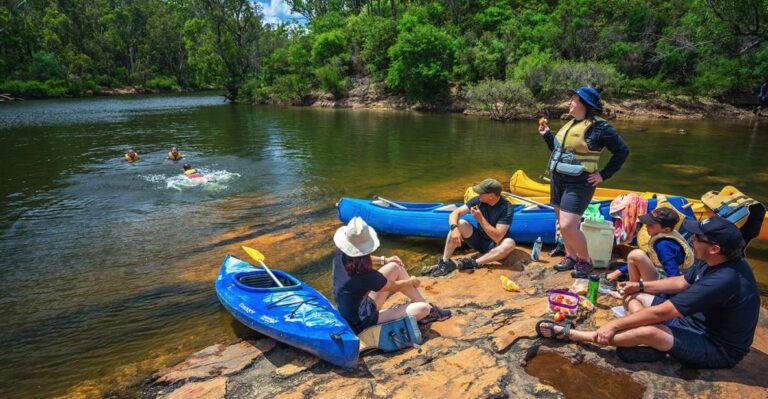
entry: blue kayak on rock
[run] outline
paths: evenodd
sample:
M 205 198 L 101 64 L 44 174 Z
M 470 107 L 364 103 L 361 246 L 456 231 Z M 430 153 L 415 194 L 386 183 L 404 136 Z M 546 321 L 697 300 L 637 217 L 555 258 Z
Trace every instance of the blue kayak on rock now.
M 222 265 L 215 284 L 217 294 L 220 301 L 229 312 L 239 321 L 254 330 L 276 340 L 310 353 L 339 367 L 352 368 L 356 366 L 359 352 L 359 339 L 336 309 L 322 294 L 286 272 L 272 269 L 272 271 L 284 287 L 279 287 L 265 271 L 232 256 L 227 256 Z
M 371 200 L 343 197 L 337 204 L 338 219 L 347 224 L 352 217 L 360 216 L 380 234 L 423 237 L 445 238 L 449 230 L 448 218 L 451 212 L 463 203 L 421 203 L 394 201 L 379 198 Z M 528 206 L 513 204 L 513 220 L 508 235 L 518 243 L 534 243 L 539 236 L 544 244 L 556 244 L 556 218 L 553 210 L 535 206 Z M 673 206 L 688 217 L 696 218 L 691 210 L 682 206 L 689 202 L 683 197 L 669 196 L 668 200 Z M 611 200 L 597 202 L 600 206 L 600 211 L 606 221 L 612 221 L 609 210 Z M 477 226 L 475 219 L 468 213 L 461 218 Z M 648 199 L 648 210 L 656 208 L 657 199 Z

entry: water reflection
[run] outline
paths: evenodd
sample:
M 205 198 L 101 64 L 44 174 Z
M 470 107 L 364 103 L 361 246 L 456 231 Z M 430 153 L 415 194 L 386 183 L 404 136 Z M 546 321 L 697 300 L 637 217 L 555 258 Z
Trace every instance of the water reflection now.
M 234 106 L 221 103 L 220 97 L 191 95 L 28 102 L 10 107 L 0 104 L 0 155 L 7 166 L 0 178 L 0 290 L 8 295 L 0 296 L 0 341 L 4 343 L 0 358 L 0 397 L 50 396 L 71 390 L 135 380 L 152 370 L 207 345 L 241 335 L 216 300 L 212 282 L 225 254 L 244 256 L 239 247 L 246 244 L 264 252 L 271 266 L 288 270 L 328 294 L 329 262 L 333 250 L 332 235 L 337 226 L 334 205 L 340 196 L 370 197 L 376 195 L 406 200 L 433 201 L 458 200 L 467 186 L 488 176 L 505 181 L 520 167 L 534 177 L 541 173 L 548 151 L 531 123 L 500 124 L 472 117 L 394 112 Z M 766 126 L 738 121 L 652 121 L 614 123 L 633 149 L 626 167 L 608 182 L 609 186 L 696 196 L 732 181 L 760 201 L 768 201 L 768 177 L 760 160 L 768 148 Z M 164 159 L 170 145 L 178 145 L 192 166 L 240 175 L 220 190 L 169 188 L 166 181 L 180 175 L 181 165 Z M 442 247 L 441 241 L 382 237 L 382 252 L 400 254 L 414 271 L 435 260 Z M 768 281 L 768 245 L 761 243 L 750 248 L 750 258 L 764 290 Z M 122 161 L 123 151 L 131 145 L 142 155 L 138 163 L 129 165 Z

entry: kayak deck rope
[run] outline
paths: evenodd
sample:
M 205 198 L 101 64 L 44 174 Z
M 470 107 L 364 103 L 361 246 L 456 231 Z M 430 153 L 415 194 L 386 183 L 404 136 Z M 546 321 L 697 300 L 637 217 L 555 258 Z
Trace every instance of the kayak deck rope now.
M 313 306 L 324 310 L 328 310 L 327 307 L 317 302 L 319 297 L 312 295 L 290 294 L 279 299 L 267 305 L 267 309 L 271 309 L 284 306 L 295 306 L 295 307 L 290 314 L 290 317 L 293 318 L 301 307 L 305 305 Z M 284 301 L 289 298 L 292 299 L 297 299 L 292 301 Z

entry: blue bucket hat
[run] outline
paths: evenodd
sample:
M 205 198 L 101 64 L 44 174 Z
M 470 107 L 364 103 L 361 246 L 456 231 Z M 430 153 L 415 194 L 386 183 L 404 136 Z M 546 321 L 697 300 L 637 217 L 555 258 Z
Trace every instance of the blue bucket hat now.
M 599 93 L 594 87 L 590 86 L 585 86 L 579 88 L 575 90 L 569 90 L 567 94 L 571 95 L 575 94 L 579 96 L 583 103 L 599 111 L 603 111 L 599 104 L 601 98 Z

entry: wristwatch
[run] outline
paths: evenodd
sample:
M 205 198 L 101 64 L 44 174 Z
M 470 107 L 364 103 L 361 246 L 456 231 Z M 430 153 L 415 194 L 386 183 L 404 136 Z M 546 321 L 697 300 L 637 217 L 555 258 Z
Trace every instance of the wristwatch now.
M 642 279 L 640 279 L 639 282 L 639 292 L 644 292 L 644 283 Z
M 458 225 L 456 224 L 450 224 L 450 231 L 451 231 L 458 227 Z
M 386 260 L 385 256 L 381 255 L 383 256 L 380 256 L 380 261 L 381 265 L 384 265 Z

